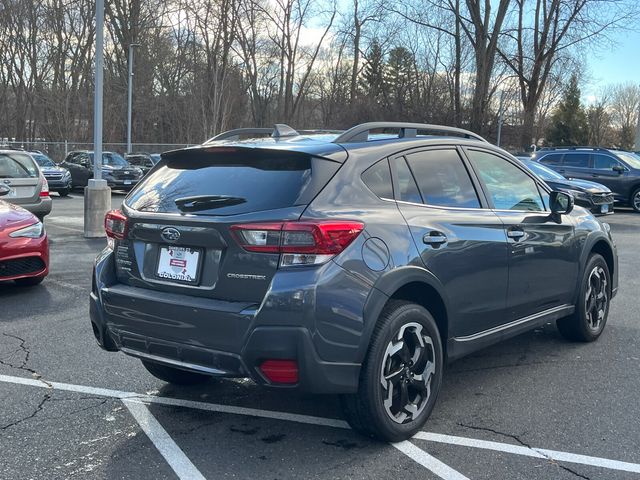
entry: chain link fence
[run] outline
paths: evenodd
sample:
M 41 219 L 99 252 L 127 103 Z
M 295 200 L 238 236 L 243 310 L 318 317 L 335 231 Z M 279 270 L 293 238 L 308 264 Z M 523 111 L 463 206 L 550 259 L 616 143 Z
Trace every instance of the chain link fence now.
M 73 142 L 69 141 L 59 142 L 35 141 L 4 141 L 0 140 L 0 147 L 5 146 L 16 148 L 20 148 L 29 151 L 39 151 L 48 155 L 54 162 L 58 163 L 62 162 L 69 152 L 76 150 L 93 150 L 93 142 Z M 162 153 L 167 151 L 192 146 L 189 144 L 169 144 L 135 143 L 132 146 L 132 153 Z M 127 151 L 127 143 L 103 143 L 103 151 L 111 151 L 123 154 Z

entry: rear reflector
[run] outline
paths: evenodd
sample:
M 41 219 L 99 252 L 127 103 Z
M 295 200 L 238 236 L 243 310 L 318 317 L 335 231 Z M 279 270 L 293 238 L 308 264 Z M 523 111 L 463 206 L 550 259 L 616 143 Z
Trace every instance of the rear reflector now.
M 298 368 L 296 360 L 265 360 L 260 366 L 260 370 L 269 381 L 273 383 L 288 384 L 294 384 L 298 383 Z
M 349 221 L 322 221 L 312 222 L 263 223 L 235 225 L 230 228 L 241 247 L 248 251 L 266 253 L 282 253 L 281 266 L 310 265 L 323 263 L 332 257 L 342 252 L 364 229 L 364 223 Z
M 105 220 L 105 228 L 106 234 L 109 238 L 118 239 L 125 239 L 127 232 L 127 217 L 119 210 L 112 210 L 106 213 Z

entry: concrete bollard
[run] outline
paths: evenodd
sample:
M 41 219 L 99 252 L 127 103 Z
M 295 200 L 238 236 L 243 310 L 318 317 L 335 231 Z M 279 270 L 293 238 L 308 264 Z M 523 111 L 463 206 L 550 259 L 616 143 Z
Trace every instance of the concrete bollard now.
M 111 208 L 111 191 L 107 184 L 106 180 L 100 180 L 90 179 L 87 187 L 85 187 L 84 198 L 84 237 L 89 238 L 96 238 L 105 237 L 104 222 L 105 215 Z

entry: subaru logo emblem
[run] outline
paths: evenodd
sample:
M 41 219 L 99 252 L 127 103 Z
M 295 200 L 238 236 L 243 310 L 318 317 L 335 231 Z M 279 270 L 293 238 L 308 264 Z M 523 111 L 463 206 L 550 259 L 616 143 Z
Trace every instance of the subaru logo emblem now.
M 181 235 L 180 231 L 175 228 L 171 227 L 165 227 L 161 232 L 161 237 L 166 241 L 172 243 L 170 242 L 175 242 L 179 239 Z

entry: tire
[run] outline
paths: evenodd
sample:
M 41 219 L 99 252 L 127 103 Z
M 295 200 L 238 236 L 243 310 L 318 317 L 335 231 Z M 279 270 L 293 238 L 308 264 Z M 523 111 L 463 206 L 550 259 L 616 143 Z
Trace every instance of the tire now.
M 632 194 L 630 198 L 630 205 L 633 209 L 635 212 L 640 213 L 640 188 L 637 188 Z
M 580 286 L 579 294 L 574 313 L 570 316 L 557 320 L 556 324 L 562 336 L 571 341 L 590 342 L 597 340 L 603 331 L 607 321 L 611 296 L 611 279 L 608 265 L 602 256 L 598 254 L 592 254 L 588 259 Z
M 44 279 L 44 277 L 31 277 L 27 278 L 23 278 L 14 280 L 15 284 L 19 286 L 24 287 L 35 286 L 41 284 Z
M 149 361 L 142 360 L 142 363 L 149 373 L 150 373 L 157 378 L 171 384 L 180 385 L 195 385 L 203 383 L 207 381 L 211 378 L 210 376 L 176 368 Z
M 70 192 L 70 188 L 66 188 L 58 191 L 58 195 L 61 197 L 66 197 L 68 196 Z
M 443 351 L 439 333 L 434 317 L 423 307 L 406 301 L 390 300 L 379 317 L 371 339 L 369 350 L 361 369 L 358 393 L 341 396 L 341 403 L 347 420 L 353 429 L 367 436 L 381 440 L 395 442 L 410 438 L 422 428 L 434 407 L 441 385 L 443 369 Z M 381 383 L 382 375 L 390 370 L 396 375 L 388 375 L 386 387 Z M 423 348 L 419 348 L 418 338 L 422 340 Z M 394 390 L 406 394 L 403 401 L 402 393 L 394 394 Z M 384 402 L 390 398 L 391 404 Z

